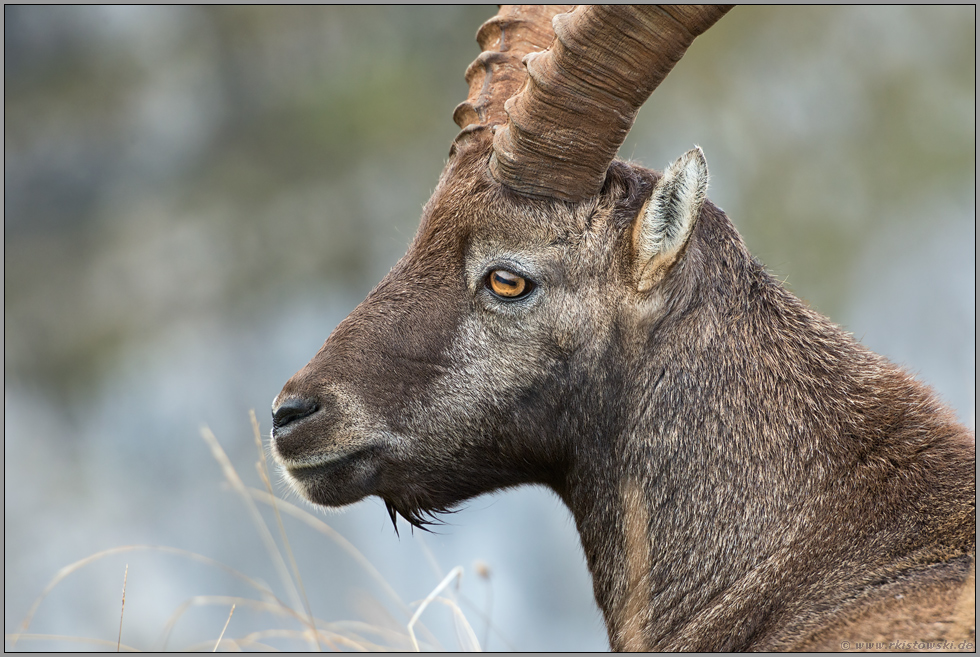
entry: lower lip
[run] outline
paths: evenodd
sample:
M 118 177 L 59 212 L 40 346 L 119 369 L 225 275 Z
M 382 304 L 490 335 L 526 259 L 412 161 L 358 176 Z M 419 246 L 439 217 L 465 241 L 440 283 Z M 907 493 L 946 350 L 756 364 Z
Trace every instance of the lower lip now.
M 328 457 L 315 463 L 292 466 L 287 466 L 286 469 L 289 475 L 297 479 L 304 479 L 322 476 L 338 469 L 345 465 L 349 464 L 365 454 L 369 450 L 364 449 L 349 453 L 335 454 Z

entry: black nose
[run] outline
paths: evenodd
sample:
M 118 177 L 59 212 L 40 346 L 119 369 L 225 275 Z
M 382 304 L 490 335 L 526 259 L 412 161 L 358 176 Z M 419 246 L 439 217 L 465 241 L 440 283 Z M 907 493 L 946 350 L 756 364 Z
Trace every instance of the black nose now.
M 301 398 L 288 398 L 277 408 L 273 408 L 273 425 L 274 429 L 280 429 L 293 422 L 299 420 L 312 414 L 318 410 L 319 406 L 315 401 Z

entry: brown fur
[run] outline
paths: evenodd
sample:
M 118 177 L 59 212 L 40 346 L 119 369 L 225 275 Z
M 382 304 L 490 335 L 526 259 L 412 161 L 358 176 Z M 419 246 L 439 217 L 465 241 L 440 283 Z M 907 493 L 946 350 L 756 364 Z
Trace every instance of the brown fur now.
M 488 176 L 490 136 L 477 130 L 449 161 L 408 253 L 358 308 L 337 328 L 311 362 L 287 383 L 277 401 L 273 448 L 297 490 L 315 503 L 337 507 L 374 494 L 414 525 L 475 495 L 531 482 L 551 487 L 573 512 L 613 649 L 700 650 L 839 649 L 862 642 L 974 639 L 958 600 L 971 590 L 975 542 L 975 440 L 925 385 L 868 349 L 785 290 L 750 254 L 724 212 L 706 201 L 681 253 L 650 291 L 638 292 L 634 224 L 658 179 L 658 173 L 614 161 L 600 195 L 579 204 L 519 198 Z M 505 266 L 535 283 L 534 292 L 516 303 L 496 300 L 483 284 L 486 271 Z

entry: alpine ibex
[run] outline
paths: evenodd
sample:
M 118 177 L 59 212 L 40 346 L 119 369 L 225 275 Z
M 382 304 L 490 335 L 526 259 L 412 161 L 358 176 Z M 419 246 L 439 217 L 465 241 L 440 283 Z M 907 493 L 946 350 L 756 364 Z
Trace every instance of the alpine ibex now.
M 453 116 L 462 129 L 407 254 L 333 333 L 313 360 L 287 383 L 273 405 L 272 449 L 293 488 L 317 505 L 342 506 L 375 494 L 413 526 L 480 493 L 533 482 L 552 488 L 573 513 L 613 649 L 840 649 L 843 641 L 972 640 L 972 576 L 975 551 L 975 438 L 927 388 L 791 295 L 751 256 L 726 214 L 706 199 L 707 167 L 699 148 L 686 153 L 662 174 L 614 159 L 638 109 L 697 36 L 725 14 L 729 7 L 533 7 L 504 7 L 477 32 L 483 52 L 465 73 L 471 92 Z

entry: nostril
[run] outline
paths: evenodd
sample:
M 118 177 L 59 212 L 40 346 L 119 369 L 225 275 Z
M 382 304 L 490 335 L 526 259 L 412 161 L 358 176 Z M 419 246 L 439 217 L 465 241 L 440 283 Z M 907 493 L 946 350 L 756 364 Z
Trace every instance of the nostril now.
M 317 411 L 319 407 L 315 401 L 301 398 L 289 398 L 282 403 L 278 408 L 273 409 L 273 428 L 278 429 L 284 427 L 293 422 L 308 416 Z

